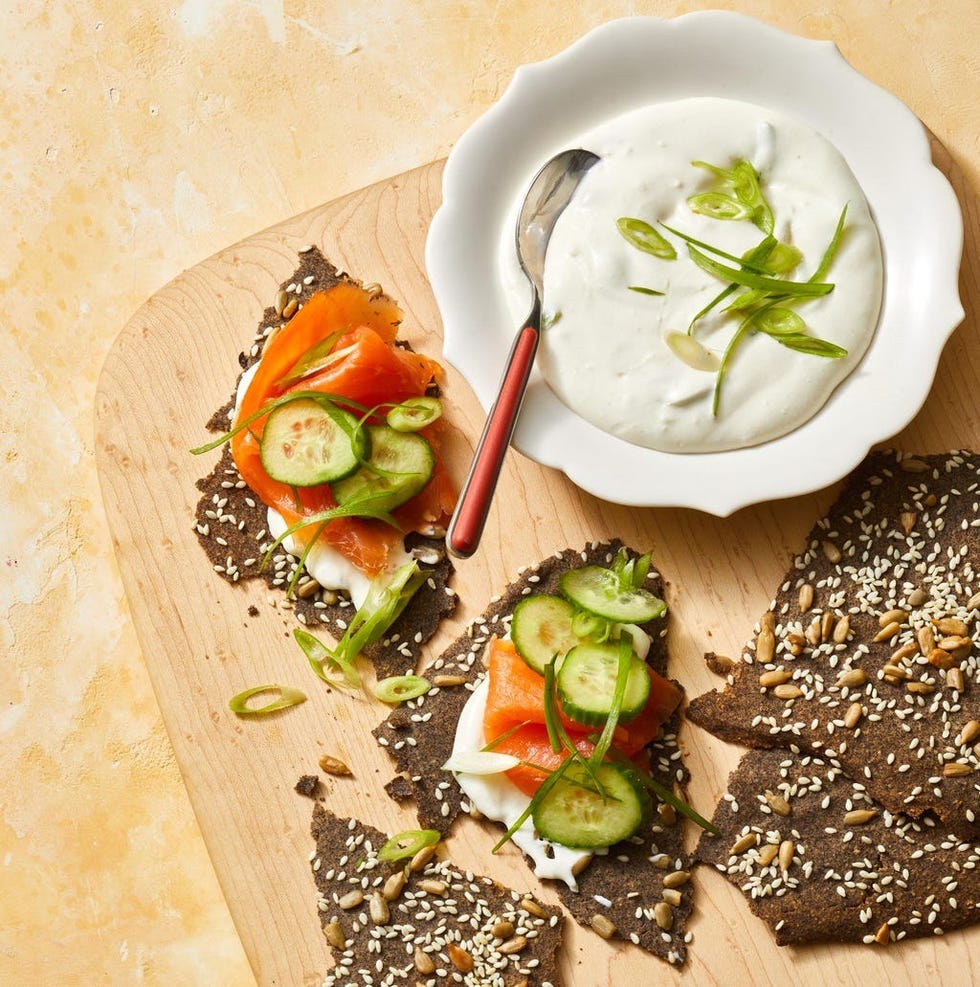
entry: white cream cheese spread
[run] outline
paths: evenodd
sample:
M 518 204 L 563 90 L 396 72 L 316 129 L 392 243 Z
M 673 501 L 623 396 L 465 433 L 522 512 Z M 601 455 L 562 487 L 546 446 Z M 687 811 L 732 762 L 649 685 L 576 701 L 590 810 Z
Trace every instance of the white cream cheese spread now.
M 789 432 L 811 418 L 860 361 L 874 334 L 881 300 L 883 273 L 879 237 L 863 193 L 842 156 L 824 136 L 783 114 L 750 104 L 715 98 L 696 98 L 648 106 L 609 120 L 576 142 L 602 157 L 584 179 L 557 224 L 546 257 L 544 311 L 556 317 L 544 332 L 538 363 L 548 383 L 565 404 L 599 428 L 638 445 L 673 452 L 709 452 L 754 445 Z M 762 333 L 748 333 L 733 351 L 725 372 L 717 415 L 712 406 L 719 363 L 741 319 L 719 307 L 698 322 L 693 336 L 707 351 L 700 370 L 669 346 L 670 333 L 686 334 L 692 317 L 726 286 L 691 261 L 685 243 L 659 226 L 662 222 L 739 258 L 762 241 L 763 234 L 751 221 L 722 220 L 693 212 L 687 199 L 712 187 L 713 173 L 691 164 L 698 160 L 728 169 L 741 159 L 754 165 L 775 219 L 772 235 L 802 252 L 800 264 L 784 277 L 803 282 L 815 271 L 833 237 L 843 206 L 847 206 L 845 232 L 826 278 L 836 286 L 828 295 L 792 304 L 811 335 L 843 347 L 848 354 L 839 360 L 795 351 Z M 619 233 L 617 219 L 634 216 L 654 226 L 677 250 L 677 260 L 664 260 L 637 249 Z M 630 290 L 633 285 L 664 292 L 659 297 Z

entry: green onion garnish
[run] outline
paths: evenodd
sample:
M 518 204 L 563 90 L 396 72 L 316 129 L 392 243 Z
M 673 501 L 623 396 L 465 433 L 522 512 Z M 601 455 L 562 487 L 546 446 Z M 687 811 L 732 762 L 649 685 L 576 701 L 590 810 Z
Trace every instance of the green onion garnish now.
M 417 698 L 428 692 L 431 687 L 429 680 L 423 677 L 414 675 L 403 675 L 383 679 L 377 682 L 374 692 L 376 698 L 386 703 L 399 703 Z
M 377 855 L 378 859 L 387 863 L 394 863 L 404 859 L 410 858 L 426 847 L 437 844 L 441 838 L 441 834 L 436 830 L 427 829 L 404 831 L 393 836 L 380 848 Z
M 253 716 L 264 715 L 299 704 L 305 701 L 307 697 L 302 691 L 291 687 L 274 684 L 269 684 L 248 689 L 234 696 L 229 702 L 229 708 L 239 716 Z M 249 701 L 254 697 L 265 693 L 271 693 L 278 697 L 265 705 L 256 707 L 248 705 Z

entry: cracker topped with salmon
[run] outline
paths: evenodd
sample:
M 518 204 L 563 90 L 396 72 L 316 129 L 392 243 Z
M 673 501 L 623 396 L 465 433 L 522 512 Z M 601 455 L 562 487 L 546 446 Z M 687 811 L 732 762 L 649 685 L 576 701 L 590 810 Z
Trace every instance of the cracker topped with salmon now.
M 200 454 L 224 445 L 219 463 L 198 485 L 202 492 L 195 529 L 215 572 L 233 583 L 259 577 L 286 596 L 279 604 L 294 609 L 299 621 L 315 634 L 320 628 L 341 639 L 357 609 L 376 601 L 391 584 L 413 588 L 394 626 L 382 628 L 363 648 L 381 677 L 414 670 L 422 644 L 456 605 L 447 584 L 452 568 L 444 549 L 445 526 L 455 505 L 456 490 L 441 456 L 440 443 L 445 429 L 437 390 L 443 369 L 436 361 L 413 351 L 397 337 L 403 313 L 377 286 L 366 287 L 335 268 L 313 247 L 301 253 L 299 267 L 279 290 L 275 305 L 266 309 L 251 347 L 239 357 L 242 372 L 232 399 L 207 425 L 222 436 L 194 451 Z
M 447 833 L 461 812 L 497 821 L 488 827 L 488 854 L 515 842 L 541 878 L 552 880 L 570 914 L 603 937 L 623 939 L 678 965 L 686 958 L 685 920 L 691 909 L 690 862 L 682 847 L 683 813 L 697 817 L 679 797 L 687 778 L 676 741 L 680 689 L 666 678 L 666 622 L 661 580 L 649 561 L 615 542 L 562 552 L 525 571 L 426 671 L 436 688 L 396 710 L 374 731 L 379 743 L 392 755 L 401 774 L 387 788 L 395 798 L 415 798 L 420 824 Z

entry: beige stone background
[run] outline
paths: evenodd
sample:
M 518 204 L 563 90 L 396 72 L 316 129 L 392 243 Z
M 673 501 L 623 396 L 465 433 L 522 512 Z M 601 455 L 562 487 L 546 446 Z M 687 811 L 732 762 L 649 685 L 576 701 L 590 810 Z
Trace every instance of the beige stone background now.
M 0 984 L 253 984 L 172 756 L 134 634 L 102 507 L 93 454 L 93 401 L 100 368 L 117 333 L 137 306 L 172 277 L 227 244 L 329 199 L 446 154 L 465 127 L 500 94 L 518 63 L 546 58 L 603 20 L 636 12 L 673 16 L 706 3 L 497 0 L 487 3 L 409 0 L 149 0 L 145 2 L 12 0 L 4 6 L 0 44 L 0 383 L 4 419 L 0 438 Z M 713 5 L 751 13 L 799 35 L 834 39 L 854 66 L 907 102 L 946 145 L 975 190 L 980 188 L 980 8 L 975 0 L 747 0 Z

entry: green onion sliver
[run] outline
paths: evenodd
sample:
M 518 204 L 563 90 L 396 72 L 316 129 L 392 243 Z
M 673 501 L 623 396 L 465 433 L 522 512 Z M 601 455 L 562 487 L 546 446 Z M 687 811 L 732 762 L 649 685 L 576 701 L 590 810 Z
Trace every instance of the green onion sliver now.
M 675 248 L 650 224 L 643 220 L 632 217 L 620 217 L 616 223 L 617 227 L 622 236 L 632 245 L 642 251 L 653 255 L 661 259 L 674 260 L 677 256 Z
M 619 648 L 617 678 L 608 716 L 590 759 L 593 764 L 600 764 L 611 746 L 619 718 L 628 682 L 633 654 L 632 638 L 629 632 L 624 631 L 619 642 Z
M 307 659 L 312 669 L 321 680 L 333 686 L 343 688 L 347 687 L 358 688 L 362 685 L 359 673 L 354 666 L 340 650 L 333 651 L 312 634 L 302 628 L 294 628 L 294 637 Z M 325 671 L 324 665 L 335 665 L 341 672 L 344 678 L 339 681 L 328 676 Z
M 374 692 L 376 697 L 384 703 L 398 703 L 414 699 L 427 693 L 431 687 L 429 680 L 423 677 L 414 675 L 402 675 L 383 679 L 377 682 Z
M 239 716 L 254 716 L 267 714 L 299 704 L 305 701 L 307 697 L 303 692 L 295 688 L 274 684 L 269 684 L 248 689 L 234 696 L 229 702 L 229 708 Z M 278 697 L 266 705 L 255 707 L 247 705 L 253 697 L 265 693 L 272 693 Z
M 393 835 L 380 849 L 377 855 L 379 860 L 388 863 L 392 863 L 415 856 L 420 850 L 438 843 L 442 835 L 436 830 L 426 829 L 424 830 L 409 830 Z
M 523 825 L 532 815 L 534 811 L 545 797 L 564 775 L 568 768 L 576 761 L 570 757 L 565 759 L 559 767 L 548 776 L 532 797 L 524 810 L 508 828 L 504 834 L 492 849 L 493 854 L 497 852 Z
M 802 282 L 789 281 L 757 274 L 749 270 L 732 268 L 713 260 L 689 243 L 688 251 L 691 258 L 701 269 L 723 281 L 763 290 L 776 295 L 795 297 L 818 297 L 830 293 L 835 286 L 831 283 L 814 282 L 810 281 Z
M 388 426 L 400 432 L 412 432 L 417 431 L 431 424 L 442 415 L 442 404 L 436 397 L 420 396 L 409 398 L 394 407 L 387 413 L 386 419 Z

